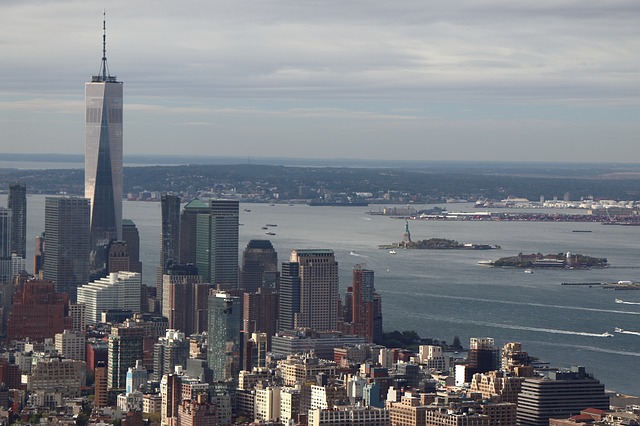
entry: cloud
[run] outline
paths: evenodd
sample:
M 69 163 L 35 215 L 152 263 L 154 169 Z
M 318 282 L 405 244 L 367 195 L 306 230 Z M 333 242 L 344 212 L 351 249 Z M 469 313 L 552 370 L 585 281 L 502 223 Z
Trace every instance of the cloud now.
M 149 121 L 157 113 L 164 122 L 206 128 L 215 116 L 232 116 L 239 119 L 307 120 L 325 124 L 332 120 L 371 122 L 454 121 L 460 117 L 476 122 L 489 117 L 498 119 L 495 126 L 508 132 L 515 119 L 546 120 L 574 119 L 597 120 L 608 130 L 637 110 L 640 97 L 640 34 L 636 28 L 640 18 L 640 2 L 629 0 L 567 0 L 524 2 L 497 0 L 422 1 L 354 0 L 340 3 L 334 0 L 185 1 L 158 0 L 150 3 L 113 0 L 107 11 L 107 55 L 111 72 L 124 81 L 126 111 Z M 25 0 L 0 2 L 0 47 L 3 53 L 0 84 L 0 111 L 52 111 L 58 108 L 61 114 L 81 114 L 84 82 L 100 68 L 103 4 L 94 0 Z M 281 134 L 300 130 L 292 125 L 271 131 Z M 344 135 L 345 139 L 373 131 L 365 128 Z M 563 126 L 557 130 L 561 140 L 572 128 Z M 408 138 L 416 135 L 397 126 L 396 131 Z M 453 131 L 448 140 L 467 135 Z

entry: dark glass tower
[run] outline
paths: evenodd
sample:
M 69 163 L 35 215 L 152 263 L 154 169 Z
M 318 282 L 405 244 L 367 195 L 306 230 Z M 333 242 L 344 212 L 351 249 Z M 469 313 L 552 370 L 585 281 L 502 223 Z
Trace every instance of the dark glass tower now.
M 24 259 L 26 258 L 26 235 L 27 211 L 26 186 L 22 184 L 15 184 L 9 186 L 8 208 L 12 210 L 11 251 L 16 253 L 20 257 Z
M 123 171 L 122 161 L 123 147 L 123 84 L 109 73 L 106 56 L 106 26 L 103 21 L 103 52 L 99 74 L 93 76 L 91 82 L 85 83 L 85 99 L 86 103 L 85 122 L 85 197 L 91 200 L 90 226 L 91 230 L 91 276 L 101 276 L 106 274 L 106 268 L 108 248 L 111 241 L 122 239 L 122 217 Z
M 266 287 L 276 291 L 277 284 L 277 253 L 269 240 L 250 240 L 243 253 L 243 257 L 240 281 L 240 288 L 247 292 L 256 292 L 258 288 Z
M 159 300 L 162 300 L 163 282 L 163 275 L 167 273 L 167 269 L 170 264 L 179 263 L 180 233 L 180 197 L 168 194 L 163 194 L 161 200 L 161 217 L 162 223 L 160 261 L 156 278 L 156 293 Z
M 280 288 L 279 315 L 279 330 L 292 330 L 295 326 L 295 315 L 300 312 L 300 287 L 301 283 L 300 276 L 300 265 L 296 262 L 283 262 L 282 266 Z
M 224 290 L 238 289 L 238 249 L 239 227 L 239 202 L 235 200 L 211 200 L 209 213 L 203 214 L 198 214 L 196 222 L 196 265 L 204 282 L 208 282 L 219 289 Z
M 209 295 L 208 320 L 209 324 L 208 331 L 207 362 L 213 373 L 214 381 L 225 381 L 236 378 L 241 366 L 241 353 L 242 303 L 242 299 L 227 293 L 211 291 Z
M 66 198 L 58 197 L 46 197 L 45 202 L 45 242 L 46 252 L 44 264 L 44 279 L 54 282 L 56 292 L 68 294 L 70 300 L 75 303 L 77 287 L 89 282 L 89 258 L 90 246 L 89 223 L 89 199 L 73 197 Z

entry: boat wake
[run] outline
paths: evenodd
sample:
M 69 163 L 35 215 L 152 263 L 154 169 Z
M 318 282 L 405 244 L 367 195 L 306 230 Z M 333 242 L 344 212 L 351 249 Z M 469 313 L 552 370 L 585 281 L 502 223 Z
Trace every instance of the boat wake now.
M 357 252 L 351 251 L 350 254 L 351 256 L 360 257 L 368 257 L 368 256 L 356 253 Z
M 554 308 L 566 310 L 571 310 L 593 312 L 608 313 L 628 315 L 640 315 L 640 312 L 625 311 L 610 309 L 593 308 L 585 307 L 561 305 L 537 303 L 533 302 L 525 302 L 502 300 L 478 298 L 463 296 L 455 296 L 432 293 L 419 292 L 413 294 L 421 296 L 427 296 L 430 298 L 437 298 L 458 300 L 493 303 L 500 304 L 513 305 L 528 306 L 546 308 Z M 407 293 L 385 290 L 386 293 L 405 295 Z M 628 302 L 632 304 L 637 304 L 634 302 Z
M 625 330 L 616 327 L 614 331 L 617 333 L 621 334 L 625 334 L 634 335 L 640 336 L 640 332 L 636 331 Z
M 626 301 L 619 299 L 615 299 L 615 303 L 620 304 L 640 305 L 640 302 L 636 302 Z
M 606 338 L 615 336 L 613 334 L 606 332 L 600 333 L 581 331 L 577 331 L 536 327 L 527 326 L 512 324 L 508 324 L 469 320 L 458 318 L 445 318 L 438 316 L 433 316 L 426 314 L 420 314 L 416 313 L 411 316 L 422 318 L 428 318 L 433 320 L 437 320 L 455 323 L 466 324 L 471 324 L 504 329 L 538 332 L 548 333 L 552 334 L 573 335 L 589 337 Z
M 640 353 L 604 348 L 593 346 L 584 345 L 566 344 L 554 342 L 538 341 L 532 340 L 528 340 L 527 343 L 542 345 L 544 346 L 561 347 L 569 348 L 573 350 L 578 349 L 586 350 L 594 352 L 605 353 L 609 354 L 627 356 L 640 357 Z

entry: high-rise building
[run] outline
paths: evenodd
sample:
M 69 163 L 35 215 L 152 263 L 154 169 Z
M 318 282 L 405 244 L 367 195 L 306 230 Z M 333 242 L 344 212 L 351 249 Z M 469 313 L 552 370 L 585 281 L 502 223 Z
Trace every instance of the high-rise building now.
M 300 310 L 300 277 L 299 273 L 300 267 L 299 263 L 295 262 L 283 262 L 282 266 L 280 287 L 279 310 L 279 330 L 292 330 L 295 326 L 295 316 Z
M 300 291 L 300 308 L 298 313 L 294 315 L 295 321 L 295 327 L 305 327 L 317 330 L 338 330 L 339 297 L 338 274 L 338 264 L 335 259 L 334 252 L 328 249 L 314 249 L 312 250 L 292 250 L 289 261 L 299 263 Z
M 45 240 L 46 254 L 44 264 L 44 279 L 54 282 L 57 292 L 68 294 L 70 300 L 75 302 L 77 287 L 88 282 L 89 278 L 89 263 L 90 247 L 89 224 L 89 200 L 75 197 L 46 197 L 45 202 Z
M 129 255 L 129 267 L 128 271 L 142 273 L 142 264 L 140 260 L 140 239 L 138 229 L 133 221 L 129 219 L 122 219 L 122 240 L 126 243 Z
M 125 389 L 126 385 L 126 374 L 129 368 L 135 366 L 137 360 L 143 359 L 143 348 L 144 328 L 136 326 L 120 326 L 112 328 L 108 343 L 108 385 L 109 389 Z
M 258 288 L 267 287 L 276 290 L 277 287 L 278 275 L 277 253 L 269 240 L 250 240 L 243 253 L 242 266 L 240 274 L 240 278 L 239 287 L 246 292 L 256 292 Z
M 170 374 L 175 371 L 175 367 L 180 366 L 186 369 L 187 361 L 189 357 L 189 342 L 185 337 L 185 333 L 172 329 L 167 329 L 165 337 L 160 337 L 154 347 L 154 367 L 153 372 L 154 380 L 160 381 L 165 374 Z
M 74 331 L 66 329 L 61 333 L 55 333 L 55 346 L 58 353 L 60 355 L 67 359 L 85 362 L 86 339 L 82 332 Z
M 209 319 L 208 335 L 207 358 L 208 365 L 213 373 L 214 381 L 226 381 L 236 377 L 241 366 L 241 351 L 242 343 L 241 338 L 242 316 L 242 299 L 225 292 L 217 292 L 211 289 L 209 296 L 208 321 Z
M 278 330 L 279 294 L 269 288 L 258 288 L 257 292 L 250 293 L 244 292 L 243 315 L 243 329 L 248 333 L 265 333 L 267 336 L 268 348 L 271 349 L 271 338 Z
M 198 270 L 204 281 L 222 290 L 236 289 L 238 285 L 238 248 L 239 226 L 239 202 L 235 200 L 211 200 L 209 214 L 198 214 L 196 221 L 196 263 Z
M 139 391 L 143 390 L 146 384 L 148 377 L 148 373 L 146 369 L 143 365 L 141 360 L 137 360 L 135 367 L 131 367 L 127 370 L 126 379 L 126 393 L 130 393 L 135 391 Z
M 465 372 L 465 382 L 469 383 L 475 373 L 484 373 L 499 369 L 500 365 L 500 350 L 495 346 L 493 338 L 486 337 L 484 338 L 470 338 L 470 346 L 467 358 Z
M 108 404 L 108 370 L 102 361 L 99 366 L 96 366 L 94 371 L 95 375 L 94 388 L 94 407 L 98 408 L 102 407 L 106 407 Z
M 196 199 L 185 205 L 180 217 L 179 248 L 179 256 L 181 264 L 196 264 L 196 252 L 197 218 L 199 214 L 208 214 L 210 208 L 209 203 Z
M 541 378 L 526 378 L 522 384 L 518 397 L 517 418 L 517 424 L 521 426 L 540 426 L 549 425 L 549 418 L 561 418 L 578 414 L 586 408 L 593 408 L 607 411 L 609 407 L 609 397 L 605 392 L 604 385 L 585 371 L 585 367 L 578 367 L 572 367 L 570 371 L 554 371 L 549 373 L 547 377 Z
M 116 273 L 120 271 L 130 271 L 130 258 L 127 243 L 123 241 L 112 241 L 109 246 L 107 265 L 107 269 L 108 273 Z
M 165 274 L 170 263 L 179 263 L 180 243 L 180 196 L 168 194 L 163 194 L 161 198 L 161 218 L 162 222 L 161 235 L 161 241 L 160 262 L 156 281 L 157 295 L 160 300 L 162 300 L 162 275 Z
M 9 186 L 8 207 L 12 212 L 11 251 L 15 253 L 20 257 L 24 259 L 26 258 L 26 236 L 27 214 L 27 209 L 26 186 L 22 184 L 14 184 Z
M 9 340 L 22 340 L 29 337 L 32 341 L 41 342 L 48 338 L 54 338 L 56 333 L 61 333 L 66 329 L 73 328 L 72 319 L 68 315 L 68 309 L 69 303 L 67 295 L 55 292 L 53 283 L 46 281 L 27 281 L 22 290 L 16 293 L 13 300 L 13 309 L 8 319 L 7 334 Z
M 182 331 L 188 336 L 195 333 L 200 333 L 207 330 L 207 310 L 209 287 L 208 283 L 203 283 L 195 265 L 183 265 L 173 264 L 167 269 L 167 273 L 163 275 L 163 289 L 162 312 L 163 316 L 168 318 L 168 328 Z
M 42 274 L 43 270 L 44 263 L 45 247 L 44 248 L 45 239 L 44 232 L 40 236 L 36 236 L 34 246 L 35 246 L 33 263 L 34 267 L 33 272 L 35 276 L 39 278 L 43 278 Z
M 11 248 L 12 226 L 12 211 L 6 208 L 0 207 L 0 283 L 9 283 L 11 279 Z
M 85 197 L 91 200 L 91 236 L 92 258 L 91 266 L 92 274 L 103 274 L 106 269 L 106 249 L 110 241 L 122 239 L 123 151 L 123 84 L 110 74 L 107 63 L 106 52 L 106 25 L 103 21 L 103 43 L 102 56 L 99 73 L 93 76 L 90 82 L 85 83 Z
M 85 304 L 85 317 L 87 324 L 94 324 L 101 321 L 102 312 L 116 309 L 134 312 L 139 312 L 140 308 L 140 300 L 141 278 L 139 273 L 122 271 L 123 272 L 112 273 L 107 277 L 99 279 L 82 286 L 78 289 L 78 303 Z
M 382 337 L 382 329 L 381 296 L 375 291 L 374 282 L 374 271 L 366 269 L 361 265 L 356 265 L 353 271 L 353 286 L 347 288 L 347 293 L 345 297 L 344 318 L 344 332 L 349 334 L 361 336 L 366 338 L 368 342 L 379 341 Z

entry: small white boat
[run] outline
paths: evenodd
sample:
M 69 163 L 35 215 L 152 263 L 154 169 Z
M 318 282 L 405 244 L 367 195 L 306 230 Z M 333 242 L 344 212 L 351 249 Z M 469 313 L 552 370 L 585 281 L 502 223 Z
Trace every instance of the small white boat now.
M 605 337 L 613 337 L 614 335 L 610 333 L 606 332 L 602 333 L 602 336 Z
M 480 260 L 476 263 L 478 263 L 478 265 L 487 266 L 491 266 L 495 263 L 494 262 L 493 260 Z
M 624 331 L 624 330 L 618 327 L 615 327 L 614 330 L 616 333 L 623 333 Z
M 529 269 L 525 269 L 524 272 L 526 274 L 533 274 L 533 270 Z
M 620 299 L 615 299 L 615 303 L 619 304 L 624 303 L 624 301 Z
M 350 255 L 354 256 L 358 255 L 353 251 L 352 252 L 351 250 Z
M 396 254 L 396 251 L 395 250 L 391 250 L 390 249 L 389 254 Z

